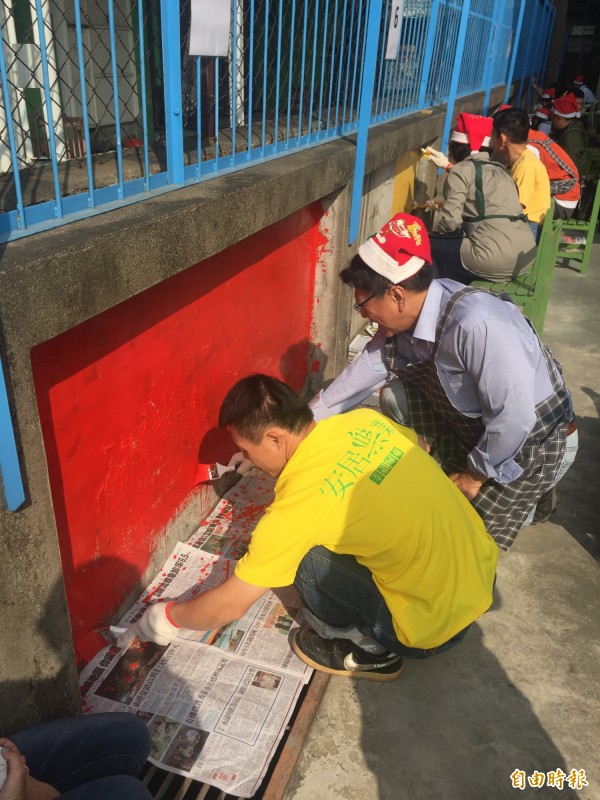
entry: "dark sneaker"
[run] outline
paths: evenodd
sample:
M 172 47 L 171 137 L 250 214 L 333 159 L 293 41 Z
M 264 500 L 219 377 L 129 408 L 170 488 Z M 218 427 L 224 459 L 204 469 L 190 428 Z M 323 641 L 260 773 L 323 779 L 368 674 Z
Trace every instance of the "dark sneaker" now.
M 292 640 L 292 649 L 301 660 L 316 669 L 334 675 L 359 678 L 378 681 L 390 681 L 396 679 L 403 670 L 403 662 L 400 656 L 387 652 L 375 655 L 366 652 L 347 639 L 324 639 L 309 629 L 297 629 Z
M 554 487 L 542 496 L 538 502 L 535 510 L 533 519 L 531 524 L 546 522 L 555 511 L 557 503 L 556 496 L 556 491 Z

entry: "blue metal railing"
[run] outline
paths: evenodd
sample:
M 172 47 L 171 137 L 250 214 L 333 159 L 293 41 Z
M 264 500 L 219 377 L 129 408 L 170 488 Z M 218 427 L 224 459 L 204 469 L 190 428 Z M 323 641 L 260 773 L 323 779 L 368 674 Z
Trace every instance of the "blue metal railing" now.
M 370 126 L 444 102 L 447 107 L 442 146 L 446 147 L 456 97 L 482 90 L 486 110 L 492 87 L 544 72 L 555 9 L 551 0 L 404 0 L 397 57 L 385 59 L 392 0 L 234 0 L 229 57 L 188 57 L 182 38 L 189 29 L 189 0 L 107 0 L 108 14 L 98 21 L 86 16 L 84 26 L 79 0 L 68 4 L 70 19 L 56 19 L 56 4 L 24 1 L 32 20 L 26 42 L 18 42 L 13 10 L 21 0 L 0 0 L 0 86 L 3 100 L 0 111 L 0 241 L 5 241 L 114 208 L 349 133 L 358 132 L 349 239 L 357 237 L 368 131 Z M 0 364 L 0 469 L 8 508 L 14 511 L 26 500 L 5 382 Z M 46 132 L 34 153 L 31 109 L 26 108 L 32 88 L 39 98 L 38 128 Z M 114 173 L 101 186 L 96 163 L 98 153 L 113 155 Z M 23 62 L 34 51 L 39 62 L 22 86 Z M 520 80 L 519 100 L 529 98 L 530 82 Z M 45 154 L 50 163 L 30 165 L 31 158 Z M 68 170 L 73 157 L 86 170 Z M 69 186 L 67 175 L 78 179 Z
M 22 44 L 15 39 L 11 3 L 0 0 L 3 10 L 0 73 L 5 119 L 0 121 L 0 242 L 147 197 L 151 193 L 174 188 L 359 130 L 366 112 L 369 124 L 377 124 L 443 102 L 451 108 L 456 97 L 476 91 L 486 92 L 508 80 L 511 62 L 515 79 L 544 69 L 554 12 L 552 0 L 404 0 L 400 41 L 397 58 L 385 60 L 391 0 L 382 1 L 376 24 L 377 41 L 373 52 L 366 53 L 367 22 L 373 0 L 233 0 L 229 57 L 188 57 L 185 40 L 189 29 L 189 0 L 122 0 L 107 0 L 107 14 L 101 25 L 87 16 L 82 25 L 80 0 L 74 0 L 72 22 L 57 17 L 57 6 L 37 0 L 30 4 L 34 45 L 40 64 L 27 87 L 20 86 L 17 75 L 23 73 Z M 28 144 L 33 134 L 19 106 L 32 86 L 40 93 L 37 128 L 45 131 L 37 155 Z M 112 155 L 113 175 L 101 179 L 94 167 L 99 153 Z M 375 61 L 371 105 L 362 103 L 366 65 Z M 79 160 L 83 170 L 65 169 L 72 154 L 69 140 L 77 134 L 81 139 Z M 28 190 L 41 175 L 45 192 Z M 108 48 L 109 57 L 97 57 Z
M 460 94 L 469 93 L 481 89 L 485 84 L 486 61 L 491 45 L 491 39 L 494 28 L 494 0 L 471 0 L 465 39 L 465 43 L 458 84 L 458 90 Z

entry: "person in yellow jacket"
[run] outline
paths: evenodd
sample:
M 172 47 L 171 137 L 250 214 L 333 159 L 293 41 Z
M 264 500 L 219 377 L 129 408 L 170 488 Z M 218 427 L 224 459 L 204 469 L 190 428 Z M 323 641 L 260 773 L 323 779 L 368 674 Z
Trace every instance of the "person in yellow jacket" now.
M 505 161 L 509 166 L 511 175 L 517 186 L 519 197 L 533 234 L 537 241 L 539 229 L 551 204 L 550 182 L 546 168 L 527 147 L 530 124 L 528 114 L 521 109 L 512 107 L 498 112 L 493 117 L 491 144 L 495 156 Z
M 285 384 L 273 377 L 257 374 L 242 379 L 230 389 L 220 409 L 219 424 L 228 429 L 244 456 L 277 480 L 274 500 L 254 530 L 248 550 L 226 582 L 190 601 L 151 605 L 142 618 L 117 641 L 124 646 L 134 635 L 166 645 L 176 637 L 179 627 L 210 630 L 239 619 L 267 589 L 295 585 L 303 601 L 305 622 L 311 627 L 297 628 L 291 645 L 297 656 L 314 668 L 333 674 L 385 681 L 399 677 L 403 658 L 423 658 L 459 644 L 469 626 L 491 606 L 498 549 L 472 505 L 425 450 L 415 432 L 371 409 L 359 409 L 315 423 L 310 406 Z

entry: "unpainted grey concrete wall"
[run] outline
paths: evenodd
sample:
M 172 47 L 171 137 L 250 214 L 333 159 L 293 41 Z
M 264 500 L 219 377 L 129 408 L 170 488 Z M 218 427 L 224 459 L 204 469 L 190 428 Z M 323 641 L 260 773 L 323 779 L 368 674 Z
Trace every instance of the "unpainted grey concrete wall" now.
M 0 506 L 0 601 L 3 613 L 0 631 L 0 732 L 7 733 L 38 721 L 79 713 L 78 684 L 41 428 L 37 410 L 30 359 L 31 348 L 58 335 L 207 258 L 319 199 L 328 211 L 323 220 L 329 243 L 316 277 L 313 340 L 318 346 L 319 371 L 310 374 L 305 391 L 313 392 L 342 368 L 353 318 L 350 294 L 336 277 L 354 253 L 358 243 L 348 244 L 349 197 L 354 168 L 355 142 L 350 138 L 337 140 L 289 156 L 173 192 L 131 206 L 9 243 L 0 254 L 0 355 L 4 367 L 26 489 L 26 504 L 15 514 Z M 402 153 L 430 144 L 439 146 L 445 111 L 441 108 L 382 125 L 370 131 L 366 173 L 389 179 L 389 168 Z M 198 490 L 174 515 L 165 532 L 165 549 L 191 533 L 197 517 L 215 501 L 215 494 Z M 482 95 L 461 99 L 456 110 L 481 111 Z M 164 552 L 157 552 L 145 577 L 151 576 L 162 562 Z M 492 95 L 492 103 L 501 101 L 505 91 L 500 86 Z M 372 193 L 378 182 L 366 177 Z

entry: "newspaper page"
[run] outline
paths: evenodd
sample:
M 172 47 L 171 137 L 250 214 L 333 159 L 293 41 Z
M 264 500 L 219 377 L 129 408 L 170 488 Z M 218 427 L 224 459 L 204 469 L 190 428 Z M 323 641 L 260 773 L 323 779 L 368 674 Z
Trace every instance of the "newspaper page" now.
M 299 598 L 292 586 L 282 590 L 268 591 L 251 606 L 241 619 L 213 631 L 196 631 L 181 629 L 178 638 L 221 649 L 236 659 L 242 658 L 267 667 L 275 667 L 290 673 L 306 682 L 311 674 L 310 668 L 293 654 L 289 645 L 289 633 L 299 624 L 295 621 L 300 605 Z M 141 618 L 149 602 L 167 602 L 171 600 L 188 600 L 221 583 L 233 572 L 234 563 L 215 554 L 209 554 L 183 543 L 178 543 L 157 576 L 129 611 L 123 617 L 119 625 L 125 627 L 131 625 Z
M 150 760 L 159 767 L 213 785 L 229 793 L 248 798 L 256 792 L 312 669 L 299 660 L 290 649 L 288 635 L 297 625 L 299 599 L 292 586 L 283 590 L 267 591 L 239 620 L 216 631 L 180 631 L 177 639 L 166 647 L 135 639 L 124 652 L 114 645 L 106 647 L 86 666 L 81 676 L 82 705 L 85 712 L 124 711 L 140 716 L 147 723 L 153 744 Z M 192 598 L 227 579 L 236 563 L 229 555 L 245 550 L 256 522 L 272 498 L 272 481 L 246 477 L 222 500 L 187 543 L 178 543 L 151 584 L 121 620 L 122 627 L 132 624 L 142 615 L 148 603 Z
M 228 558 L 238 560 L 245 554 L 252 532 L 264 510 L 274 499 L 274 479 L 256 469 L 250 475 L 245 477 L 225 495 L 207 519 L 202 520 L 199 530 L 188 540 L 188 544 L 212 553 L 216 553 Z

